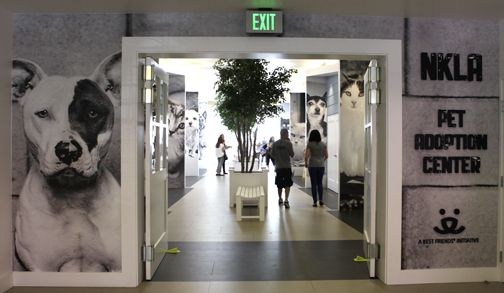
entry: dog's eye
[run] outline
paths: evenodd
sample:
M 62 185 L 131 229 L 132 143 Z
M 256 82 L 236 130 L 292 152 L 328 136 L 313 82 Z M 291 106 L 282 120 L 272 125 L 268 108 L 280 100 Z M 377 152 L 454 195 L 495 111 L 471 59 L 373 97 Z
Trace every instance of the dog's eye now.
M 347 96 L 351 96 L 351 92 L 350 91 L 346 91 L 344 92 Z
M 326 105 L 326 104 L 322 102 L 321 105 L 323 107 L 327 106 Z
M 112 81 L 108 80 L 108 82 L 107 86 L 105 90 L 105 92 L 109 91 L 113 91 L 114 89 L 114 85 Z
M 185 127 L 185 123 L 180 123 L 178 126 L 179 129 L 184 129 Z
M 362 97 L 364 96 L 364 93 L 358 93 L 360 94 L 357 96 Z
M 314 104 L 314 103 L 310 101 L 311 102 L 308 102 L 309 107 L 310 106 L 313 106 Z
M 88 117 L 92 119 L 94 119 L 98 117 L 98 112 L 92 109 L 88 111 Z
M 50 115 L 49 114 L 47 110 L 43 110 L 35 112 L 35 115 L 39 117 L 40 118 L 46 118 Z
M 296 137 L 296 135 L 292 133 L 291 136 L 292 137 Z

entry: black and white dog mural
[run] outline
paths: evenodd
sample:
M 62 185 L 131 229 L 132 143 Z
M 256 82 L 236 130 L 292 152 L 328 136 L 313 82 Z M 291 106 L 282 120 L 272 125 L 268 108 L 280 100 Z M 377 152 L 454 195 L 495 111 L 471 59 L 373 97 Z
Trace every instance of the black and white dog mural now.
M 114 125 L 115 109 L 120 104 L 121 72 L 121 53 L 116 53 L 104 59 L 89 77 L 76 76 L 66 77 L 46 74 L 41 67 L 29 60 L 19 59 L 13 60 L 12 79 L 12 98 L 18 112 L 12 115 L 21 115 L 25 140 L 13 139 L 14 148 L 18 145 L 26 144 L 30 157 L 28 167 L 15 209 L 15 253 L 14 270 L 54 272 L 64 271 L 71 272 L 102 272 L 121 271 L 121 197 L 120 184 L 104 164 L 114 130 L 121 125 Z M 120 149 L 114 148 L 110 152 L 120 152 Z M 14 168 L 24 168 L 15 164 Z
M 304 151 L 306 143 L 306 114 L 305 116 L 306 108 L 305 93 L 290 93 L 290 109 L 291 113 L 290 122 L 290 138 L 293 145 L 294 155 L 292 159 L 292 163 L 294 167 L 304 166 Z
M 365 107 L 364 84 L 363 78 L 369 61 L 348 61 L 342 60 L 340 64 L 341 75 L 340 90 L 340 150 L 339 154 L 340 174 L 340 182 L 341 204 L 345 207 L 353 208 L 358 207 L 362 204 L 361 198 L 364 192 L 363 188 L 364 176 L 364 153 L 365 149 L 364 124 Z
M 322 137 L 322 141 L 327 142 L 327 98 L 325 93 L 321 96 L 307 94 L 307 114 L 307 130 L 308 135 L 313 130 L 318 130 Z
M 187 155 L 191 158 L 197 158 L 198 150 L 199 131 L 200 129 L 199 125 L 200 119 L 198 111 L 198 92 L 186 92 L 186 107 L 185 118 L 186 134 L 185 132 L 186 140 L 186 151 Z
M 199 127 L 198 156 L 198 160 L 202 160 L 203 156 L 203 152 L 204 150 L 207 146 L 206 134 L 207 116 L 207 109 L 208 107 L 207 102 L 203 102 L 199 101 L 198 105 L 199 113 Z

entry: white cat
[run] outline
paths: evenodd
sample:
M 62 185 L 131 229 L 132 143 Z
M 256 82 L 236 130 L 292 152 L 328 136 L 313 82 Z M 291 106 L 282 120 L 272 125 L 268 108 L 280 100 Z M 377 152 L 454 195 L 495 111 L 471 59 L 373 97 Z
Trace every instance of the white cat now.
M 197 142 L 199 134 L 199 115 L 197 111 L 192 109 L 186 111 L 185 115 L 185 119 L 186 133 L 185 131 L 186 139 L 186 143 L 187 153 L 190 157 L 194 157 L 197 152 L 198 154 L 198 146 Z
M 304 151 L 306 143 L 306 123 L 298 123 L 300 122 L 291 124 L 291 129 L 290 138 L 293 145 L 294 155 L 292 162 L 293 166 L 304 166 Z
M 364 85 L 362 76 L 357 74 L 351 75 L 346 75 L 342 73 L 342 80 L 340 96 L 340 124 L 341 133 L 340 136 L 340 172 L 345 174 L 350 177 L 357 176 L 364 176 L 364 114 L 365 108 Z

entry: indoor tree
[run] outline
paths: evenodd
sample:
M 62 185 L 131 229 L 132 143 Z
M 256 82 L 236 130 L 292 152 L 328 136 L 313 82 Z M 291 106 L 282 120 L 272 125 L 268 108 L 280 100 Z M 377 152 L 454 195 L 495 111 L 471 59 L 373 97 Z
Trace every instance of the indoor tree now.
M 241 172 L 252 172 L 257 154 L 255 150 L 257 135 L 257 125 L 262 123 L 268 118 L 278 116 L 283 110 L 280 103 L 285 102 L 284 93 L 290 91 L 286 86 L 290 81 L 292 75 L 297 70 L 278 67 L 268 71 L 268 61 L 263 59 L 220 59 L 212 66 L 217 72 L 218 79 L 215 84 L 217 96 L 216 101 L 216 109 L 222 119 L 222 123 L 234 133 L 238 142 L 237 154 L 241 165 Z

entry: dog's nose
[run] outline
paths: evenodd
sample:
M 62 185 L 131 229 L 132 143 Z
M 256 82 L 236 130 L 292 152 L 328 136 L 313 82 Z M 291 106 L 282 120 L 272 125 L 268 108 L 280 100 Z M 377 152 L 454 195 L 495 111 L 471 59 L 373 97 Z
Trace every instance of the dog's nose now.
M 189 126 L 192 126 L 192 122 L 189 122 Z
M 60 141 L 55 147 L 55 153 L 58 159 L 62 162 L 68 165 L 78 160 L 82 154 L 82 148 L 78 143 L 77 141 L 73 140 L 69 141 Z
M 318 115 L 320 112 L 320 108 L 316 107 L 318 108 L 315 108 L 315 111 Z

